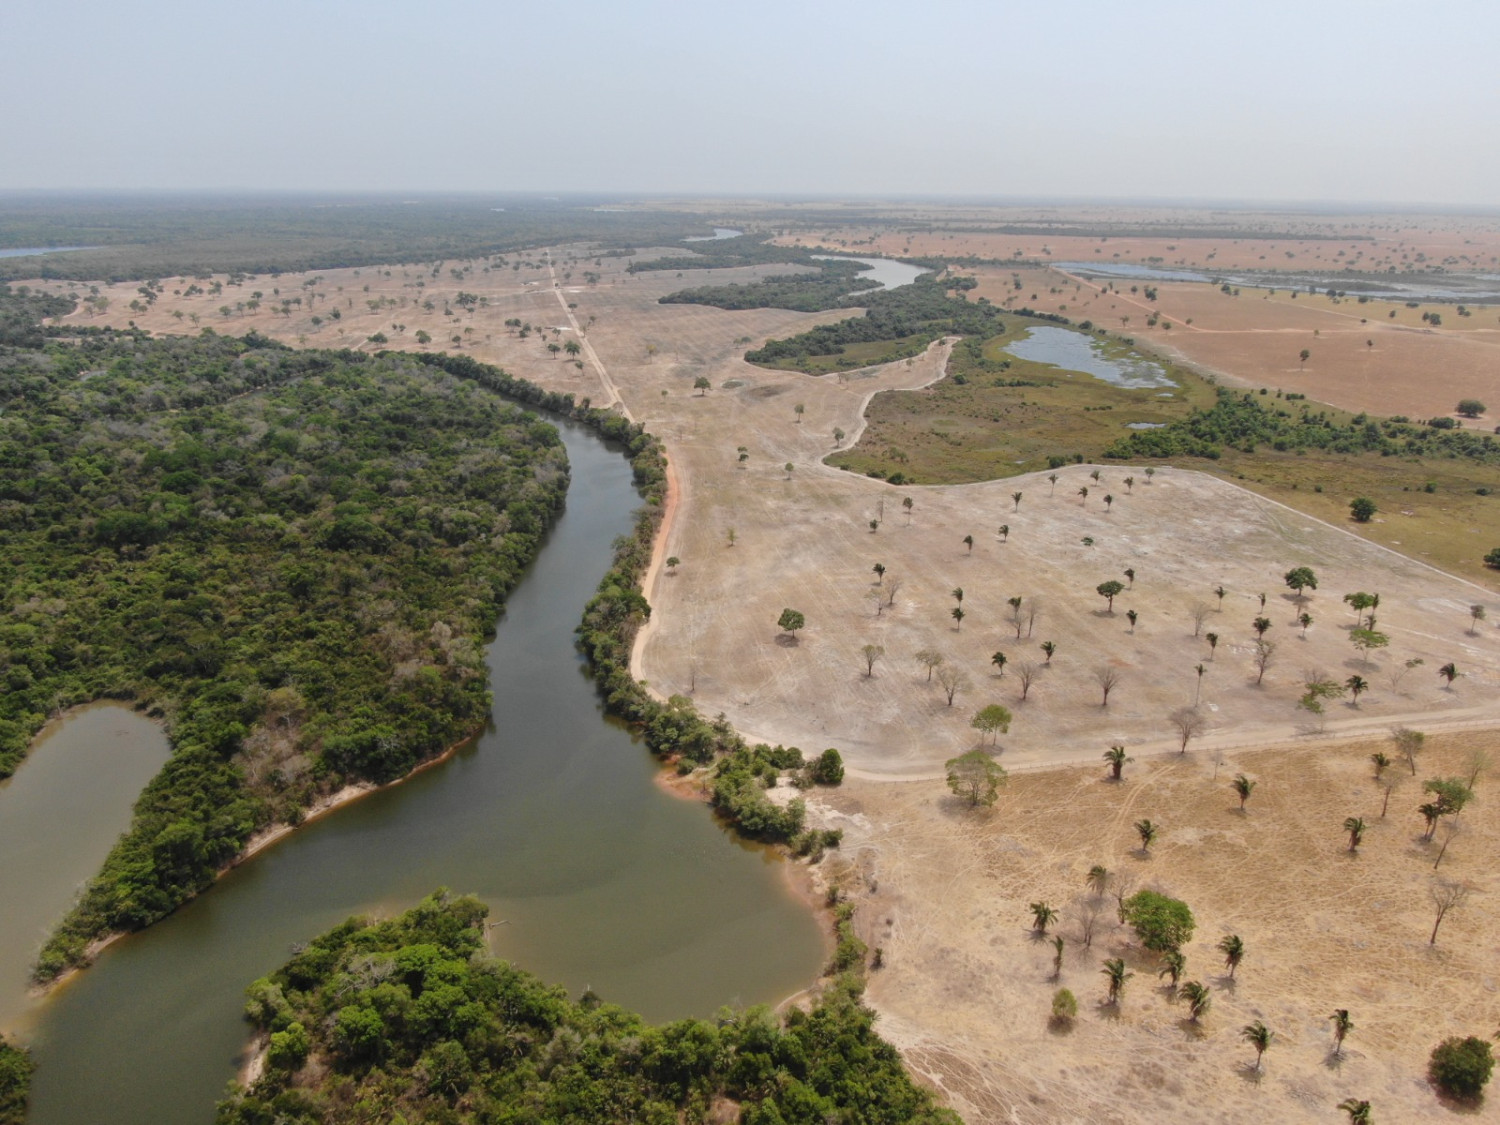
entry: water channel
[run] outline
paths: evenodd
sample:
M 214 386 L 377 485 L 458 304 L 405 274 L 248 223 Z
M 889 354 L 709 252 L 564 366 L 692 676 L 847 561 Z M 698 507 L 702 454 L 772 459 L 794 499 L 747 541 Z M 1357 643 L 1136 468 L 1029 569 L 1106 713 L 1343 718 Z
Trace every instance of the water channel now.
M 855 258 L 845 255 L 813 255 L 813 257 L 824 260 L 850 260 L 864 263 L 869 269 L 859 272 L 858 277 L 862 280 L 876 281 L 878 287 L 894 289 L 915 281 L 921 274 L 933 272 L 931 267 L 917 266 L 887 258 L 874 257 L 870 258 Z
M 573 469 L 568 504 L 536 564 L 514 593 L 487 657 L 496 718 L 490 729 L 448 761 L 310 824 L 226 876 L 212 890 L 153 928 L 118 943 L 41 1007 L 25 1031 L 37 1061 L 31 1125 L 202 1125 L 235 1069 L 247 1032 L 240 1016 L 244 986 L 285 962 L 294 948 L 354 912 L 398 912 L 441 885 L 477 894 L 492 907 L 492 950 L 576 994 L 586 986 L 655 1020 L 712 1013 L 718 1006 L 776 1002 L 811 982 L 824 951 L 817 924 L 791 891 L 784 866 L 771 852 L 734 841 L 699 804 L 671 797 L 657 784 L 655 765 L 626 731 L 606 720 L 572 640 L 572 632 L 609 561 L 613 539 L 628 532 L 637 502 L 626 461 L 586 430 L 560 421 Z

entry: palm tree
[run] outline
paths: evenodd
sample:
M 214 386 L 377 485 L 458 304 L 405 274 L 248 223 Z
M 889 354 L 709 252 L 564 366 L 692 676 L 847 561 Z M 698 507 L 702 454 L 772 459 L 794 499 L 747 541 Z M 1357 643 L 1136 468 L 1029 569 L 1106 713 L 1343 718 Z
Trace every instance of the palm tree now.
M 1370 759 L 1375 767 L 1375 775 L 1376 781 L 1380 779 L 1385 769 L 1391 765 L 1391 759 L 1384 753 L 1378 751 L 1370 755 Z
M 877 574 L 877 584 L 883 584 L 883 576 L 886 571 L 886 567 L 881 563 L 877 563 L 872 566 L 872 571 Z
M 1451 686 L 1454 680 L 1462 674 L 1457 669 L 1455 664 L 1450 662 L 1439 669 L 1439 674 L 1446 682 L 1447 687 L 1451 690 Z
M 1302 636 L 1305 637 L 1307 628 L 1313 623 L 1313 617 L 1308 613 L 1304 612 L 1299 615 L 1298 620 L 1302 630 Z
M 1033 902 L 1029 906 L 1033 919 L 1033 929 L 1040 934 L 1045 934 L 1049 925 L 1057 920 L 1057 913 L 1047 902 Z
M 1208 632 L 1203 636 L 1209 645 L 1211 651 L 1210 660 L 1213 661 L 1215 657 L 1217 644 L 1219 640 L 1218 634 L 1213 632 Z
M 1263 637 L 1264 633 L 1272 626 L 1272 622 L 1268 618 L 1262 617 L 1258 617 L 1253 620 L 1252 626 L 1258 638 Z
M 1048 641 L 1043 642 L 1040 646 L 1046 657 L 1045 663 L 1050 665 L 1050 662 L 1057 647 L 1054 641 Z
M 1101 973 L 1107 977 L 1108 985 L 1108 1004 L 1118 1004 L 1126 982 L 1134 976 L 1133 972 L 1127 971 L 1124 961 L 1119 958 L 1112 958 L 1105 961 Z
M 1431 840 L 1434 834 L 1437 823 L 1446 810 L 1438 803 L 1425 803 L 1419 806 L 1418 811 L 1423 815 L 1426 822 L 1426 829 L 1423 840 Z
M 1058 474 L 1052 472 L 1047 478 L 1051 486 L 1051 491 L 1048 495 L 1055 494 L 1055 486 L 1058 480 Z
M 1133 476 L 1128 476 L 1123 479 L 1123 483 L 1126 485 L 1128 492 L 1133 492 L 1133 485 L 1135 481 Z
M 1008 542 L 1008 537 L 1010 529 L 1008 524 L 1003 524 L 996 530 L 1003 542 Z
M 1126 568 L 1123 572 L 1125 577 L 1127 577 L 1131 588 L 1133 588 L 1133 584 L 1136 573 L 1133 568 Z
M 1060 978 L 1064 955 L 1065 941 L 1063 937 L 1059 935 L 1054 938 L 1052 943 L 1054 948 L 1053 971 L 1053 979 L 1056 980 Z
M 1225 964 L 1229 971 L 1230 980 L 1234 979 L 1236 970 L 1245 955 L 1246 951 L 1243 941 L 1238 935 L 1231 934 L 1225 936 L 1218 944 L 1217 949 L 1225 955 Z
M 1138 612 L 1133 609 L 1129 609 L 1126 614 L 1131 626 L 1131 632 L 1134 633 L 1138 618 Z
M 1197 663 L 1194 668 L 1197 678 L 1196 682 L 1194 708 L 1198 706 L 1201 695 L 1201 687 L 1202 679 L 1205 674 L 1207 669 L 1202 663 Z
M 1081 502 L 1086 502 L 1089 492 L 1087 486 L 1079 487 L 1078 494 L 1081 498 Z
M 1361 693 L 1368 689 L 1369 683 L 1356 674 L 1349 677 L 1345 682 L 1345 688 L 1352 694 L 1352 702 L 1357 705 L 1358 698 Z
M 1369 1101 L 1357 1099 L 1352 1097 L 1339 1104 L 1338 1108 L 1349 1115 L 1349 1125 L 1372 1125 L 1371 1107 Z
M 1103 758 L 1109 763 L 1111 770 L 1111 779 L 1117 781 L 1121 780 L 1123 767 L 1126 764 L 1134 760 L 1126 754 L 1125 746 L 1116 744 L 1103 754 Z
M 1114 498 L 1112 494 L 1105 494 L 1104 501 L 1107 511 L 1111 510 Z
M 950 616 L 952 616 L 956 623 L 956 630 L 961 630 L 961 624 L 966 612 L 959 606 L 950 611 Z
M 1200 1022 L 1201 1017 L 1207 1013 L 1211 1005 L 1211 998 L 1210 989 L 1202 983 L 1197 981 L 1188 981 L 1182 987 L 1180 993 L 1188 1003 L 1191 1021 L 1195 1023 Z
M 967 535 L 962 539 L 967 548 L 969 553 L 971 554 L 974 540 L 972 535 Z
M 1175 989 L 1182 973 L 1185 969 L 1185 956 L 1178 950 L 1169 950 L 1163 957 L 1163 965 L 1158 973 L 1158 977 L 1170 976 L 1170 986 Z
M 1244 811 L 1246 802 L 1256 786 L 1256 782 L 1250 779 L 1245 774 L 1238 774 L 1231 783 L 1231 788 L 1236 792 L 1240 802 L 1240 812 Z
M 1151 845 L 1159 834 L 1159 827 L 1155 825 L 1148 819 L 1143 819 L 1134 823 L 1135 830 L 1141 839 L 1142 851 L 1148 853 Z
M 1256 1073 L 1260 1073 L 1262 1056 L 1269 1047 L 1274 1039 L 1274 1033 L 1267 1029 L 1261 1021 L 1257 1020 L 1241 1029 L 1241 1037 L 1252 1045 L 1257 1052 L 1255 1066 Z
M 1024 494 L 1019 491 L 1012 493 L 1012 498 L 1015 506 L 1014 510 L 1018 511 L 1020 503 Z
M 997 667 L 999 676 L 1003 678 L 1004 670 L 1008 658 L 1004 652 L 998 651 L 992 655 L 991 662 Z
M 1103 896 L 1110 880 L 1111 874 L 1103 865 L 1097 864 L 1091 867 L 1086 877 L 1086 884 L 1096 896 Z
M 1330 1018 L 1334 1026 L 1334 1037 L 1335 1043 L 1334 1050 L 1335 1058 L 1341 1054 L 1343 1041 L 1354 1026 L 1347 1009 L 1336 1009 Z
M 1218 607 L 1222 612 L 1222 602 L 1227 593 L 1225 589 L 1222 585 L 1218 585 L 1213 591 L 1218 601 Z
M 1350 816 L 1343 823 L 1344 830 L 1350 834 L 1349 850 L 1353 852 L 1357 851 L 1366 827 L 1365 823 L 1361 818 Z

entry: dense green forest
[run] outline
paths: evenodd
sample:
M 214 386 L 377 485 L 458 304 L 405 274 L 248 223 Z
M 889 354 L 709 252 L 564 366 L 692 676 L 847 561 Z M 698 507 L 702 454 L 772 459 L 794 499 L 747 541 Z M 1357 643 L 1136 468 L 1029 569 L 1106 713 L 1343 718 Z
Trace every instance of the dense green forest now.
M 89 940 L 110 931 L 146 926 L 207 885 L 259 827 L 297 817 L 310 800 L 351 780 L 389 781 L 476 730 L 489 710 L 480 646 L 566 493 L 567 461 L 555 428 L 472 383 L 397 355 L 295 351 L 256 337 L 147 338 L 144 334 L 93 331 L 33 348 L 0 347 L 0 683 L 0 773 L 10 773 L 48 714 L 100 697 L 125 699 L 166 719 L 174 753 L 137 802 L 132 826 L 42 954 L 37 975 L 45 979 L 80 959 Z
M 866 309 L 861 316 L 814 328 L 793 337 L 769 341 L 760 348 L 747 352 L 745 358 L 752 363 L 803 370 L 862 366 L 920 354 L 931 342 L 946 335 L 989 337 L 1002 331 L 999 309 L 985 301 L 970 302 L 950 292 L 961 280 L 920 279 L 910 284 L 853 298 Z M 851 354 L 850 347 L 859 345 L 878 345 L 878 356 L 865 350 Z
M 39 347 L 45 336 L 40 324 L 43 318 L 68 315 L 76 308 L 76 300 L 69 296 L 56 296 L 31 291 L 26 285 L 13 289 L 0 281 L 0 346 Z
M 25 1050 L 9 1043 L 0 1035 L 0 1125 L 21 1125 L 25 1120 L 31 1077 L 34 1067 L 29 1055 Z
M 485 256 L 539 246 L 585 241 L 608 249 L 673 244 L 710 226 L 702 216 L 649 209 L 597 209 L 603 199 L 576 195 L 557 199 L 511 195 L 425 196 L 412 200 L 365 195 L 310 197 L 280 196 L 113 196 L 37 197 L 0 194 L 0 248 L 76 246 L 88 248 L 59 254 L 0 259 L 0 279 L 129 280 L 235 272 L 256 274 Z
M 1500 443 L 1494 435 L 1457 427 L 1446 417 L 1419 424 L 1402 417 L 1380 418 L 1359 414 L 1342 419 L 1338 413 L 1304 404 L 1295 409 L 1281 399 L 1218 387 L 1216 404 L 1154 430 L 1137 432 L 1120 439 L 1103 452 L 1107 458 L 1128 460 L 1190 456 L 1217 459 L 1227 447 L 1253 454 L 1260 445 L 1279 451 L 1318 450 L 1334 453 L 1375 453 L 1388 456 L 1460 459 L 1500 465 Z
M 660 303 L 679 303 L 707 305 L 724 309 L 779 308 L 805 312 L 814 312 L 841 306 L 850 295 L 878 287 L 878 283 L 858 276 L 869 266 L 847 260 L 822 262 L 818 273 L 769 276 L 758 282 L 704 287 L 682 290 L 660 298 Z
M 376 1120 L 457 1125 L 482 1122 L 515 1125 L 741 1121 L 748 1125 L 957 1125 L 958 1118 L 909 1081 L 896 1051 L 874 1034 L 874 1015 L 859 1003 L 859 977 L 847 974 L 810 1013 L 795 1009 L 780 1019 L 765 1008 L 723 1013 L 716 1021 L 685 1019 L 657 1027 L 588 993 L 577 1002 L 525 972 L 482 954 L 485 907 L 475 899 L 439 893 L 397 919 L 379 923 L 352 919 L 310 943 L 282 969 L 248 988 L 247 1017 L 268 1037 L 263 1074 L 251 1089 L 235 1091 L 218 1109 L 217 1125 L 339 1125 Z

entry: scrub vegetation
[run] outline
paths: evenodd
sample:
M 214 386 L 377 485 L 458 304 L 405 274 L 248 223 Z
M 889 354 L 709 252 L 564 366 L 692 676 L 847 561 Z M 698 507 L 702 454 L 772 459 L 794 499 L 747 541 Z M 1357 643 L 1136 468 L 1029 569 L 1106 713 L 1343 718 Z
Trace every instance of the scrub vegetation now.
M 29 1055 L 24 1049 L 9 1043 L 0 1036 L 0 1125 L 20 1125 L 25 1120 L 31 1075 L 34 1067 Z
M 588 992 L 578 1001 L 504 961 L 482 954 L 485 907 L 475 899 L 438 893 L 393 921 L 350 920 L 311 942 L 282 969 L 248 988 L 247 1016 L 266 1038 L 262 1073 L 248 1090 L 236 1089 L 218 1110 L 218 1125 L 340 1125 L 380 1118 L 416 1123 L 629 1121 L 662 1123 L 740 1120 L 749 1125 L 817 1125 L 829 1121 L 926 1125 L 959 1121 L 907 1078 L 896 1051 L 873 1033 L 874 1015 L 859 1002 L 859 976 L 846 974 L 809 1012 L 796 1007 L 780 1018 L 765 1007 L 654 1026 Z

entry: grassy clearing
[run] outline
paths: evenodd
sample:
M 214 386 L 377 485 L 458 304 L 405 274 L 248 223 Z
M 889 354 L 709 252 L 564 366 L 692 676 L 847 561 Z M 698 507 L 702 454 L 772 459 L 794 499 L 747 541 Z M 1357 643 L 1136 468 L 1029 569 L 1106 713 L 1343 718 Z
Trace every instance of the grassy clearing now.
M 1216 388 L 1207 380 L 1181 367 L 1163 363 L 1176 388 L 1125 389 L 1093 377 L 1011 357 L 1001 349 L 1036 323 L 1010 315 L 1005 334 L 956 347 L 947 378 L 929 389 L 878 394 L 867 411 L 869 425 L 858 445 L 831 456 L 830 464 L 901 483 L 946 484 L 1004 478 L 1071 462 L 1103 462 L 1105 450 L 1130 432 L 1129 423 L 1170 423 L 1213 405 Z M 1494 587 L 1497 574 L 1483 565 L 1483 555 L 1500 544 L 1500 466 L 1453 457 L 1406 457 L 1257 448 L 1253 453 L 1225 445 L 1218 460 L 1184 456 L 1163 463 L 1210 472 L 1442 568 Z M 1368 496 L 1379 509 L 1373 522 L 1359 525 L 1349 519 L 1349 500 Z M 1139 359 L 1139 354 L 1120 340 L 1105 342 L 1106 354 Z M 1341 426 L 1353 415 L 1310 403 Z M 1271 391 L 1257 400 L 1268 407 L 1287 406 Z M 1122 462 L 1114 481 L 1127 474 Z

